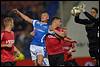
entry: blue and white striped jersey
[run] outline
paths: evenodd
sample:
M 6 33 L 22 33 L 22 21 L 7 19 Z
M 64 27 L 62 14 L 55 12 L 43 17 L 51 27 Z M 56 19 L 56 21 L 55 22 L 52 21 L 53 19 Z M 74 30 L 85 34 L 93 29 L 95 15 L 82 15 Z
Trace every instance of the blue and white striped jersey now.
M 33 31 L 35 34 L 33 37 L 31 44 L 39 46 L 45 46 L 44 40 L 45 42 L 44 38 L 45 36 L 48 32 L 49 25 L 47 23 L 43 23 L 38 20 L 32 20 L 34 29 L 34 31 Z

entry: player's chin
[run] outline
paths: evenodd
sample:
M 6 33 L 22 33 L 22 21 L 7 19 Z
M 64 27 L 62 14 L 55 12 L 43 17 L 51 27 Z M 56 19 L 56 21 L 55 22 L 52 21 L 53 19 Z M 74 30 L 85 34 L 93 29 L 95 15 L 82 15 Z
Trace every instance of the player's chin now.
M 47 22 L 49 20 L 47 19 L 41 19 L 42 22 Z

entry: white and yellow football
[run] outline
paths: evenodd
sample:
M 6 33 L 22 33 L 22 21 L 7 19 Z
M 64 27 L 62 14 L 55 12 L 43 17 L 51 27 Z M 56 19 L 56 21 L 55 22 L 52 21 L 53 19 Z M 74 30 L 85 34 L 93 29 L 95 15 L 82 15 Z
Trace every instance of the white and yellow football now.
M 73 7 L 71 11 L 71 13 L 74 17 L 75 16 L 80 13 L 81 13 L 81 11 L 79 7 Z

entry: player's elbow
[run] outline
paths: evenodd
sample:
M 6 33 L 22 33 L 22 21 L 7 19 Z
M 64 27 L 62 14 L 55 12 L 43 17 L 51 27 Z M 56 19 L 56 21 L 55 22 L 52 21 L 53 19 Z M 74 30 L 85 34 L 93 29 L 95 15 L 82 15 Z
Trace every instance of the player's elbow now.
M 76 23 L 79 23 L 79 20 L 76 16 L 75 19 L 74 19 Z

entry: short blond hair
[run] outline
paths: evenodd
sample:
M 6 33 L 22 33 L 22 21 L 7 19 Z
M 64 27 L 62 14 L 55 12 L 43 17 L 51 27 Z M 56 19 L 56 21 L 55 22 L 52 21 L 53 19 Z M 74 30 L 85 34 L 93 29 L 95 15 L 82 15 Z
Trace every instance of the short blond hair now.
M 9 25 L 14 26 L 14 25 L 13 21 L 14 22 L 13 18 L 9 17 L 7 17 L 3 20 L 4 24 L 5 27 Z

